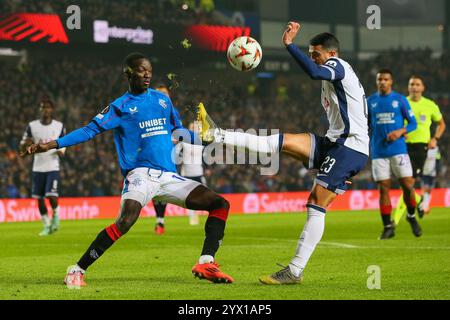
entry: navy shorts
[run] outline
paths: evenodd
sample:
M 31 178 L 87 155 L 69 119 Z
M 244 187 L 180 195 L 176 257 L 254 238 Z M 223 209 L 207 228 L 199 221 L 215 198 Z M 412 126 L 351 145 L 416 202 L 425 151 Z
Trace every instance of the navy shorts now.
M 52 171 L 50 172 L 32 172 L 32 197 L 35 198 L 40 199 L 51 196 L 58 197 L 59 175 L 59 171 Z
M 316 183 L 337 194 L 343 194 L 347 189 L 346 181 L 349 180 L 364 168 L 368 160 L 368 156 L 345 146 L 331 141 L 327 138 L 318 136 L 311 134 L 312 140 L 311 153 L 312 155 L 309 161 L 309 169 L 317 169 L 319 170 L 316 177 Z

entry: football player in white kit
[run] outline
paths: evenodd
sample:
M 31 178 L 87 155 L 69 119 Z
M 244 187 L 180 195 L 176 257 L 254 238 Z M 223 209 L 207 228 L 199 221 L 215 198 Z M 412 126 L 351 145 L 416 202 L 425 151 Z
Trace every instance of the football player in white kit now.
M 58 192 L 60 163 L 59 165 L 60 156 L 64 156 L 65 148 L 58 150 L 50 150 L 43 153 L 35 154 L 34 157 L 32 172 L 32 197 L 37 199 L 39 209 L 44 228 L 38 235 L 46 236 L 58 230 L 59 226 L 59 219 Z M 65 129 L 62 122 L 53 119 L 54 105 L 52 101 L 48 99 L 43 99 L 39 105 L 41 115 L 40 119 L 32 121 L 27 126 L 20 144 L 22 150 L 33 143 L 46 143 L 61 137 L 65 134 Z M 53 215 L 51 220 L 49 217 L 45 201 L 45 198 L 49 199 Z
M 206 186 L 206 180 L 204 176 L 203 158 L 203 154 L 204 146 L 196 144 L 192 144 L 181 142 L 177 144 L 176 151 L 181 157 L 181 167 L 180 174 L 184 177 L 194 180 Z M 189 216 L 189 221 L 190 225 L 199 225 L 199 218 L 195 210 L 188 210 Z M 189 130 L 194 131 L 194 123 L 189 123 Z
M 197 109 L 197 119 L 202 122 L 201 136 L 204 142 L 218 142 L 247 149 L 254 152 L 270 153 L 283 152 L 303 162 L 308 169 L 319 169 L 307 205 L 307 221 L 299 239 L 295 254 L 288 266 L 271 275 L 260 277 L 261 283 L 273 285 L 301 283 L 304 269 L 317 244 L 321 240 L 324 230 L 326 209 L 338 195 L 344 193 L 349 179 L 355 175 L 365 166 L 368 159 L 369 145 L 367 108 L 364 89 L 352 68 L 347 62 L 339 58 L 339 42 L 332 34 L 322 33 L 310 40 L 309 57 L 292 43 L 300 28 L 300 23 L 289 22 L 282 38 L 284 45 L 303 70 L 314 80 L 322 80 L 321 100 L 330 125 L 325 137 L 320 137 L 311 133 L 291 134 L 280 134 L 268 136 L 259 136 L 243 133 L 226 131 L 218 128 L 208 116 L 202 104 Z

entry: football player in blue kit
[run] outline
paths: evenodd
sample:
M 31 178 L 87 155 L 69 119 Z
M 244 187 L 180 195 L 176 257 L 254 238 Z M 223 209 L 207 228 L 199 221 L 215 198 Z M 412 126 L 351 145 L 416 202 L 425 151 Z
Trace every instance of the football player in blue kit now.
M 234 280 L 219 269 L 214 257 L 222 241 L 229 210 L 228 201 L 198 182 L 178 175 L 172 156 L 174 146 L 172 139 L 193 143 L 198 140 L 195 133 L 183 127 L 178 112 L 173 106 L 169 97 L 161 92 L 149 88 L 152 71 L 152 65 L 147 57 L 139 53 L 132 53 L 124 59 L 124 71 L 129 83 L 128 91 L 108 105 L 87 125 L 70 133 L 62 138 L 46 143 L 40 143 L 29 146 L 23 155 L 44 152 L 53 149 L 68 147 L 88 141 L 104 131 L 113 130 L 116 149 L 122 174 L 125 178 L 123 187 L 120 214 L 115 222 L 101 231 L 80 259 L 77 264 L 68 267 L 65 283 L 70 287 L 85 286 L 84 275 L 87 268 L 121 237 L 126 234 L 137 220 L 142 208 L 151 200 L 166 202 L 194 210 L 204 210 L 209 212 L 205 227 L 205 238 L 200 258 L 191 270 L 195 277 L 219 283 L 230 283 Z
M 407 220 L 410 224 L 414 235 L 418 237 L 423 233 L 415 217 L 416 203 L 414 193 L 414 182 L 411 162 L 407 150 L 405 135 L 417 128 L 417 123 L 410 105 L 404 96 L 392 90 L 393 81 L 392 72 L 386 68 L 378 72 L 376 80 L 379 91 L 368 98 L 369 123 L 371 130 L 371 141 L 370 146 L 372 161 L 372 175 L 377 184 L 380 191 L 380 210 L 384 229 L 379 239 L 388 239 L 394 237 L 395 226 L 391 219 L 392 206 L 389 194 L 391 187 L 391 176 L 394 175 L 398 180 L 403 191 L 403 197 L 408 210 Z M 406 120 L 407 126 L 403 125 Z

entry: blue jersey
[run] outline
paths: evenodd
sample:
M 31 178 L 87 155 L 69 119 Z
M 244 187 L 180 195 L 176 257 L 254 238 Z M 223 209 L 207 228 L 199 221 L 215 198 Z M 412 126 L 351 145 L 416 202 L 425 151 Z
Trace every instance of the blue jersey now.
M 387 141 L 388 134 L 393 131 L 404 127 L 405 119 L 407 123 L 406 132 L 409 133 L 417 128 L 417 123 L 415 119 L 414 114 L 406 98 L 402 95 L 393 91 L 387 95 L 383 95 L 376 93 L 371 96 L 367 99 L 368 104 L 369 122 L 371 134 L 371 138 L 370 147 L 372 159 L 391 157 L 400 154 L 407 154 L 407 148 L 404 135 L 395 141 Z
M 95 117 L 87 126 L 76 130 L 57 140 L 59 148 L 81 143 L 91 139 L 96 135 L 107 130 L 114 130 L 114 138 L 120 166 L 124 177 L 130 171 L 138 167 L 143 167 L 166 171 L 176 172 L 176 167 L 172 158 L 172 151 L 174 147 L 172 140 L 172 132 L 177 129 L 183 137 L 188 136 L 192 142 L 193 134 L 183 127 L 177 110 L 173 107 L 170 98 L 156 90 L 148 89 L 145 93 L 134 95 L 128 92 L 115 100 Z

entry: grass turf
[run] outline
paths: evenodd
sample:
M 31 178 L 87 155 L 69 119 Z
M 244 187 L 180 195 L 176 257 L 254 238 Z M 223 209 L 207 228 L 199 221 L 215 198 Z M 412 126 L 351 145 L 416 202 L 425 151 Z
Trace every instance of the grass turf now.
M 404 219 L 397 228 L 395 238 L 385 241 L 376 240 L 382 229 L 378 212 L 331 212 L 327 214 L 325 234 L 305 270 L 303 284 L 292 286 L 265 286 L 259 283 L 258 277 L 278 270 L 277 262 L 287 264 L 294 253 L 298 237 L 306 218 L 306 214 L 233 215 L 229 217 L 225 239 L 216 257 L 223 271 L 233 276 L 236 282 L 230 285 L 214 284 L 193 278 L 191 268 L 198 257 L 203 243 L 203 224 L 206 218 L 201 216 L 201 226 L 188 226 L 188 217 L 166 217 L 166 234 L 158 236 L 153 233 L 154 219 L 140 219 L 128 234 L 107 251 L 98 261 L 89 268 L 86 278 L 88 286 L 80 290 L 70 290 L 62 283 L 67 266 L 75 263 L 101 229 L 112 222 L 103 220 L 62 221 L 60 231 L 48 237 L 38 237 L 41 226 L 40 222 L 0 224 L 0 299 L 183 299 L 285 299 L 289 300 L 308 299 L 450 299 L 450 209 L 433 209 L 433 213 L 420 221 L 425 234 L 420 238 L 413 237 L 408 223 Z M 380 266 L 381 273 L 381 290 L 371 290 L 367 288 L 368 273 L 367 268 L 372 265 Z

